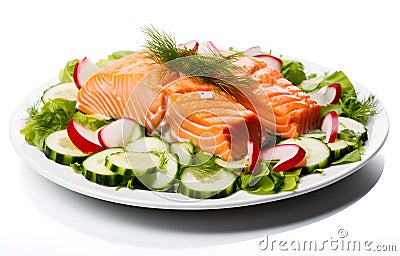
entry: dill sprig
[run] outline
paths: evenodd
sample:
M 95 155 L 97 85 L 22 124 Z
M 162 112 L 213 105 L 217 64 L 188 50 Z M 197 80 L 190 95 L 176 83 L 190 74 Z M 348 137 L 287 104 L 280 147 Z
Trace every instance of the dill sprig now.
M 204 82 L 212 84 L 217 91 L 222 91 L 233 96 L 238 96 L 239 94 L 250 93 L 257 82 L 248 76 L 246 71 L 227 60 L 223 58 L 214 56 L 193 55 L 188 57 L 178 59 L 164 64 L 168 68 L 173 71 L 184 75 L 188 77 L 193 77 L 199 79 Z
M 177 47 L 176 41 L 174 37 L 170 34 L 164 31 L 159 30 L 153 26 L 147 27 L 142 28 L 142 32 L 150 38 L 146 40 L 144 47 L 148 50 L 147 57 L 151 59 L 157 63 L 162 64 L 175 59 L 194 54 L 194 52 L 188 49 L 184 48 L 182 49 Z
M 143 28 L 142 32 L 149 37 L 144 46 L 148 50 L 147 57 L 160 64 L 164 65 L 172 71 L 188 77 L 192 77 L 195 79 L 199 79 L 204 82 L 212 84 L 217 91 L 221 91 L 230 95 L 236 98 L 252 92 L 254 88 L 258 83 L 247 75 L 247 71 L 244 69 L 235 65 L 227 59 L 237 58 L 241 55 L 235 54 L 223 57 L 215 55 L 211 49 L 209 56 L 200 55 L 190 49 L 177 47 L 175 38 L 170 34 L 164 31 L 160 31 L 152 26 Z
M 371 95 L 362 99 L 358 99 L 356 94 L 349 94 L 342 98 L 339 103 L 342 108 L 342 116 L 348 117 L 358 121 L 363 124 L 367 124 L 370 119 L 379 112 L 378 106 L 378 102 L 374 95 Z

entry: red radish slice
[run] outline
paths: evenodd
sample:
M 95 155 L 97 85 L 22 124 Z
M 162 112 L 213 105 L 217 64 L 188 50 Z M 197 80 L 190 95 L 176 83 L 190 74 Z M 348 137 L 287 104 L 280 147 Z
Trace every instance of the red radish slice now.
M 273 56 L 271 55 L 263 54 L 259 54 L 261 55 L 252 56 L 254 57 L 262 60 L 268 65 L 266 66 L 272 67 L 278 70 L 279 71 L 281 71 L 283 63 L 281 59 Z
M 68 123 L 67 128 L 67 132 L 70 139 L 75 146 L 83 152 L 86 153 L 95 153 L 100 151 L 104 149 L 98 140 L 97 136 L 97 132 L 92 131 L 88 129 L 87 129 L 79 124 L 74 120 L 72 120 Z
M 326 137 L 325 142 L 327 143 L 331 143 L 335 141 L 338 133 L 339 124 L 338 119 L 338 115 L 335 111 L 331 111 L 323 118 L 321 126 L 321 131 L 325 132 L 326 133 Z
M 335 83 L 333 84 L 332 84 L 328 86 L 328 90 L 335 90 L 335 95 L 334 99 L 329 103 L 331 104 L 335 104 L 339 103 L 340 98 L 342 93 L 342 89 L 340 83 Z
M 76 85 L 78 89 L 81 89 L 86 83 L 89 79 L 91 77 L 101 69 L 95 64 L 88 59 L 90 58 L 84 57 L 83 59 L 78 62 L 74 68 L 73 78 Z
M 207 42 L 203 42 L 199 45 L 198 54 L 205 55 L 210 55 L 212 54 L 217 56 L 221 56 L 221 54 L 220 52 L 211 41 L 205 41 Z
M 254 57 L 252 56 L 260 55 L 262 54 L 261 47 L 259 46 L 256 46 L 252 47 L 242 52 L 246 56 Z
M 299 146 L 295 144 L 284 144 L 280 145 L 276 145 L 272 147 L 265 149 L 261 154 L 261 160 L 279 160 L 279 162 L 275 165 L 273 169 L 275 172 L 279 172 L 286 171 L 294 167 L 301 162 L 304 158 L 306 154 L 305 150 Z
M 182 44 L 178 44 L 178 46 L 177 47 L 181 49 L 186 49 L 191 50 L 195 52 L 199 51 L 198 50 L 199 44 L 196 40 L 191 40 L 193 41 L 190 41 L 186 43 Z
M 260 149 L 258 145 L 250 141 L 249 141 L 247 145 L 249 160 L 249 167 L 247 171 L 248 172 L 253 172 L 253 171 L 255 168 L 259 158 L 260 154 Z
M 335 83 L 328 86 L 325 86 L 315 92 L 309 92 L 308 95 L 318 103 L 318 104 L 322 106 L 326 106 L 330 104 L 336 104 L 338 103 L 341 96 L 341 90 L 342 92 L 341 86 L 339 83 Z
M 130 138 L 131 133 L 133 128 L 136 124 L 135 120 L 128 118 L 123 118 L 117 120 L 106 126 L 101 129 L 98 134 L 98 139 L 101 145 L 106 148 L 117 147 L 121 147 L 125 146 Z

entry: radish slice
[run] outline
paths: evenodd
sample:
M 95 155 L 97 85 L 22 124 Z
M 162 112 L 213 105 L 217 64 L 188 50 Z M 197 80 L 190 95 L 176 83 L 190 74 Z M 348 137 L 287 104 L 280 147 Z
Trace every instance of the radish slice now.
M 84 57 L 83 59 L 78 62 L 74 68 L 73 78 L 76 85 L 78 89 L 81 89 L 86 83 L 89 79 L 91 77 L 101 69 L 95 64 L 88 59 L 90 58 Z
M 212 55 L 221 56 L 221 54 L 220 52 L 211 41 L 205 41 L 207 42 L 203 42 L 199 45 L 198 54 L 203 55 Z
M 336 83 L 332 84 L 328 86 L 328 90 L 333 90 L 333 88 L 336 92 L 335 91 L 335 96 L 333 100 L 332 100 L 330 104 L 335 104 L 339 103 L 340 98 L 342 93 L 342 89 L 340 83 Z
M 252 57 L 257 55 L 261 55 L 262 54 L 261 47 L 259 46 L 256 46 L 252 47 L 242 52 L 246 56 Z
M 339 83 L 335 83 L 328 86 L 325 86 L 315 92 L 310 92 L 307 94 L 321 106 L 326 106 L 330 104 L 336 104 L 338 103 L 341 96 L 341 87 Z
M 272 67 L 278 70 L 279 71 L 281 71 L 283 63 L 281 59 L 273 56 L 271 55 L 264 54 L 260 54 L 253 57 L 263 60 L 267 65 L 267 66 Z
M 261 154 L 261 160 L 279 160 L 279 162 L 275 165 L 273 169 L 275 172 L 279 172 L 286 171 L 294 167 L 301 162 L 304 158 L 306 154 L 305 150 L 299 146 L 295 144 L 284 144 L 280 145 L 276 145 L 272 147 L 265 149 Z
M 338 133 L 339 125 L 338 118 L 338 114 L 334 111 L 330 111 L 332 112 L 328 112 L 322 121 L 321 127 L 321 131 L 325 132 L 326 133 L 326 137 L 325 142 L 327 143 L 331 143 L 335 141 Z
M 67 132 L 70 139 L 75 146 L 83 152 L 88 154 L 89 153 L 95 153 L 100 151 L 104 149 L 98 140 L 97 132 L 92 131 L 82 126 L 72 119 L 68 124 L 67 127 Z
M 198 51 L 199 43 L 195 40 L 191 40 L 193 41 L 190 41 L 186 43 L 182 44 L 178 44 L 177 47 L 181 49 L 185 49 L 195 51 L 193 52 L 197 52 Z
M 117 120 L 106 126 L 101 129 L 98 134 L 98 139 L 101 145 L 106 148 L 117 147 L 122 147 L 126 145 L 130 140 L 131 135 L 133 128 L 136 124 L 135 120 L 128 118 L 123 118 Z
M 247 145 L 249 160 L 249 167 L 247 171 L 248 172 L 253 172 L 253 171 L 255 168 L 259 158 L 260 154 L 260 149 L 258 145 L 250 141 L 249 141 Z

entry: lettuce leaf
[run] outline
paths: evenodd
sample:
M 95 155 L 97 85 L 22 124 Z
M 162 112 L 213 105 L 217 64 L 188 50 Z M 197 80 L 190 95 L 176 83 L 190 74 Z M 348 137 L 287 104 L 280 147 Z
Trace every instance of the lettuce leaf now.
M 90 130 L 95 131 L 104 126 L 110 123 L 111 121 L 105 118 L 100 117 L 95 115 L 86 115 L 79 111 L 75 113 L 72 118 L 73 119 L 78 123 L 84 127 Z
M 55 131 L 66 129 L 68 123 L 76 112 L 75 106 L 77 102 L 58 98 L 57 99 L 51 100 L 45 103 L 40 110 L 35 106 L 28 110 L 29 114 L 29 118 L 27 119 L 25 127 L 19 132 L 24 135 L 26 141 L 30 144 L 35 146 L 42 151 L 44 150 L 45 142 L 45 138 L 50 134 Z
M 332 161 L 332 165 L 346 164 L 356 162 L 361 161 L 361 154 L 359 150 L 360 149 L 356 149 L 351 152 L 347 154 L 341 158 L 333 162 Z
M 110 63 L 121 58 L 133 53 L 133 51 L 118 51 L 108 55 L 108 59 L 101 59 L 95 64 L 101 68 L 102 68 L 106 66 Z
M 272 165 L 265 162 L 260 162 L 256 167 L 253 173 L 245 173 L 240 176 L 240 188 L 252 194 L 264 195 L 276 193 L 280 191 L 290 191 L 296 189 L 299 181 L 299 176 L 301 173 L 301 168 L 298 169 L 291 172 L 276 172 L 272 170 Z
M 304 66 L 301 62 L 288 60 L 283 60 L 283 63 L 281 72 L 284 77 L 295 85 L 299 85 L 301 82 L 307 78 L 305 73 L 304 70 Z
M 337 71 L 324 77 L 323 81 L 319 82 L 318 88 L 322 88 L 322 87 L 330 85 L 334 83 L 340 83 L 342 89 L 342 93 L 341 97 L 342 99 L 347 95 L 356 95 L 355 90 L 353 85 L 346 75 L 341 71 Z
M 64 83 L 73 82 L 73 75 L 74 69 L 76 65 L 79 61 L 78 59 L 74 59 L 67 62 L 65 67 L 60 71 L 59 75 L 59 79 L 60 83 Z

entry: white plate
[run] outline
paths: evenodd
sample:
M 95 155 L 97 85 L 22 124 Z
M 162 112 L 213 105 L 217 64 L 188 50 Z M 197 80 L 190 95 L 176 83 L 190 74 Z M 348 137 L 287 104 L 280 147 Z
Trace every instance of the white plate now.
M 12 143 L 16 150 L 27 163 L 31 167 L 44 177 L 64 187 L 79 193 L 96 198 L 112 202 L 135 206 L 165 209 L 198 210 L 208 209 L 231 208 L 270 202 L 285 199 L 314 191 L 345 178 L 362 167 L 381 149 L 388 135 L 389 125 L 387 114 L 385 110 L 380 103 L 380 113 L 370 121 L 367 127 L 369 139 L 366 144 L 365 151 L 361 161 L 356 163 L 331 167 L 327 168 L 323 174 L 315 174 L 306 176 L 301 179 L 297 189 L 289 192 L 282 192 L 271 195 L 255 195 L 249 194 L 244 191 L 239 191 L 228 197 L 220 199 L 210 199 L 200 200 L 188 198 L 180 194 L 156 192 L 140 190 L 121 189 L 117 191 L 113 188 L 98 185 L 87 180 L 81 175 L 77 174 L 69 167 L 60 165 L 46 158 L 45 155 L 33 146 L 27 144 L 19 131 L 24 125 L 24 120 L 27 116 L 26 109 L 37 101 L 41 96 L 43 91 L 58 81 L 53 79 L 33 92 L 19 105 L 12 118 L 10 125 L 10 135 Z M 330 71 L 318 65 L 304 61 L 307 71 L 319 72 Z M 370 95 L 369 91 L 353 81 L 352 81 L 360 95 Z

